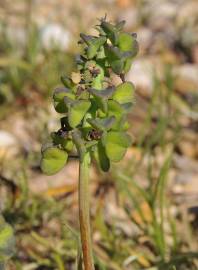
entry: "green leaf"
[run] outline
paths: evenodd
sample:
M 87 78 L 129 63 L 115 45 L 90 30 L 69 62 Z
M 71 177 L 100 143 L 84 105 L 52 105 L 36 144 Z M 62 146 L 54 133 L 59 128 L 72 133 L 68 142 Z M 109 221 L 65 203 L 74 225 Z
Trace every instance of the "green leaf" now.
M 134 93 L 135 89 L 134 85 L 130 82 L 125 82 L 117 86 L 115 91 L 113 95 L 113 99 L 121 104 L 128 103 L 132 103 L 134 99 Z
M 55 110 L 59 113 L 66 113 L 68 109 L 64 101 L 64 100 L 66 97 L 71 100 L 74 100 L 75 98 L 74 94 L 69 89 L 65 88 L 61 87 L 63 88 L 56 88 L 53 95 L 54 103 Z
M 57 147 L 48 147 L 50 148 L 46 148 L 42 154 L 41 164 L 41 168 L 43 172 L 47 175 L 52 175 L 56 173 L 62 169 L 66 163 L 68 158 L 68 155 L 66 151 L 62 150 Z
M 103 44 L 104 46 L 104 44 L 106 41 L 106 37 L 102 36 L 100 36 L 96 38 L 95 37 L 92 43 L 97 49 L 98 50 Z
M 62 87 L 58 87 L 60 88 L 56 88 L 54 91 L 53 98 L 55 102 L 59 102 L 62 101 L 65 96 L 71 98 L 71 99 L 75 99 L 75 97 L 73 93 L 72 93 L 70 89 Z
M 123 51 L 130 51 L 132 48 L 132 46 L 134 38 L 130 34 L 122 32 L 122 33 L 119 34 L 118 39 L 118 47 Z
M 90 45 L 93 37 L 92 36 L 81 33 L 80 32 L 80 36 L 84 42 L 88 45 Z
M 107 172 L 110 168 L 110 161 L 106 154 L 105 149 L 101 141 L 100 140 L 97 146 L 97 158 L 101 168 L 104 172 Z
M 125 75 L 131 68 L 132 62 L 132 58 L 129 58 L 124 61 L 124 66 L 123 71 Z
M 115 116 L 110 116 L 110 117 L 102 119 L 101 118 L 91 119 L 87 119 L 87 122 L 91 124 L 92 127 L 103 131 L 108 130 L 112 127 L 115 122 L 116 119 Z
M 68 115 L 68 120 L 71 127 L 74 128 L 79 124 L 84 117 L 86 113 L 90 107 L 91 106 L 91 102 L 87 100 L 78 100 L 76 101 L 70 105 Z
M 120 130 L 122 127 L 121 128 L 122 120 L 122 119 L 125 115 L 125 111 L 123 107 L 122 109 L 122 107 L 118 102 L 113 100 L 109 100 L 108 103 L 108 116 L 114 116 L 116 119 L 115 123 L 113 124 L 112 129 L 116 130 Z
M 91 59 L 95 57 L 100 48 L 106 41 L 106 37 L 102 36 L 101 37 L 93 38 L 92 39 L 90 42 L 90 43 L 87 49 L 87 55 L 88 59 Z
M 65 87 L 70 88 L 68 89 L 72 89 L 75 85 L 71 79 L 72 78 L 70 78 L 67 76 L 61 76 L 61 81 Z
M 122 56 L 122 55 L 118 47 L 112 46 L 111 46 L 107 44 L 107 45 L 104 46 L 105 52 L 105 54 L 107 58 L 110 63 L 116 60 L 121 60 Z
M 108 132 L 103 138 L 103 143 L 105 146 L 106 153 L 108 158 L 112 161 L 117 162 L 121 160 L 124 156 L 128 147 L 131 145 L 131 139 L 129 135 L 123 132 L 110 131 L 112 132 Z
M 104 70 L 102 66 L 98 65 L 97 65 L 94 67 L 100 70 L 100 73 L 94 78 L 93 79 L 91 87 L 95 89 L 102 89 L 104 77 Z
M 97 52 L 100 48 L 106 41 L 106 37 L 102 36 L 96 37 L 88 35 L 82 34 L 81 32 L 80 36 L 82 39 L 88 46 L 86 49 L 86 51 L 88 59 L 91 59 L 95 57 L 97 53 Z
M 130 102 L 128 103 L 121 104 L 121 107 L 124 109 L 125 113 L 125 114 L 130 112 L 133 105 L 134 104 Z
M 117 43 L 118 35 L 118 31 L 115 26 L 104 20 L 102 20 L 101 25 L 100 25 L 102 29 L 105 33 L 112 43 L 116 44 Z
M 120 60 L 118 60 L 112 61 L 110 65 L 111 65 L 112 69 L 115 74 L 120 75 L 122 72 L 123 74 L 124 64 L 124 60 L 122 59 Z
M 90 45 L 89 45 L 86 52 L 87 54 L 88 59 L 91 59 L 95 57 L 97 53 L 97 48 L 92 44 Z
M 10 257 L 11 257 L 14 251 L 15 246 L 15 242 L 14 233 L 12 228 L 9 224 L 5 222 L 3 218 L 0 215 L 0 263 L 5 261 Z
M 132 53 L 131 57 L 133 57 L 137 55 L 138 51 L 138 45 L 137 41 L 131 34 L 122 32 L 122 33 L 119 34 L 118 39 L 118 47 L 119 47 L 121 51 L 125 52 L 130 51 Z
M 88 90 L 92 95 L 93 96 L 95 97 L 95 100 L 99 108 L 101 108 L 101 109 L 105 114 L 107 111 L 107 100 L 112 96 L 114 91 L 115 91 L 115 87 L 111 87 L 107 88 L 104 90 L 91 89 L 93 88 L 88 89 Z
M 112 97 L 113 94 L 115 90 L 115 87 L 109 87 L 103 90 L 101 90 L 90 88 L 88 90 L 94 97 L 98 97 L 104 99 L 110 99 L 108 98 Z

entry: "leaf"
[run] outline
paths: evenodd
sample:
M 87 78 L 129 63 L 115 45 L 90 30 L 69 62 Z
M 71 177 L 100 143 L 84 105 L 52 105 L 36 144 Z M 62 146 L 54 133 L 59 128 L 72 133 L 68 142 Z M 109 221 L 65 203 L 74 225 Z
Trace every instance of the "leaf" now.
M 97 129 L 104 131 L 109 130 L 113 125 L 115 121 L 115 116 L 109 116 L 111 117 L 100 119 L 102 118 L 91 119 L 87 119 L 87 122 L 91 124 L 91 126 Z
M 109 62 L 111 63 L 116 60 L 121 60 L 122 56 L 122 55 L 118 47 L 112 46 L 111 46 L 107 44 L 107 45 L 104 46 L 105 52 L 105 54 Z
M 72 93 L 70 89 L 63 87 L 59 87 L 55 89 L 53 94 L 53 98 L 55 102 L 59 102 L 62 101 L 65 96 L 70 97 L 68 98 L 74 99 L 75 97 L 73 93 Z
M 88 35 L 82 34 L 81 32 L 80 36 L 82 39 L 88 46 L 86 49 L 88 59 L 91 59 L 95 57 L 97 53 L 100 48 L 106 41 L 106 37 L 102 36 L 96 37 Z
M 72 89 L 73 88 L 75 84 L 72 82 L 71 78 L 70 78 L 66 76 L 61 76 L 61 81 L 65 87 L 70 88 L 68 89 Z
M 130 34 L 122 32 L 122 33 L 119 34 L 118 39 L 118 47 L 123 51 L 128 51 L 132 50 L 132 46 L 134 39 Z
M 115 87 L 111 87 L 107 88 L 103 90 L 99 90 L 91 88 L 87 90 L 92 94 L 93 97 L 94 95 L 95 99 L 95 100 L 99 108 L 101 108 L 101 109 L 105 114 L 107 111 L 107 101 L 112 95 L 115 90 Z
M 116 130 L 120 130 L 121 129 L 121 125 L 123 117 L 125 117 L 125 111 L 122 107 L 118 102 L 113 100 L 109 100 L 108 103 L 108 116 L 114 116 L 116 119 L 115 123 L 113 124 L 112 129 Z
M 74 100 L 75 98 L 74 94 L 70 91 L 72 90 L 63 87 L 61 88 L 56 88 L 53 95 L 54 103 L 55 110 L 59 113 L 66 113 L 67 111 L 67 106 L 65 105 L 64 98 L 66 97 L 71 100 Z
M 108 158 L 112 161 L 117 162 L 121 160 L 124 156 L 128 147 L 131 145 L 131 139 L 129 135 L 123 132 L 121 132 L 111 131 L 106 134 L 102 140 L 103 140 L 103 143 L 105 146 L 106 153 Z
M 106 41 L 106 37 L 104 36 L 100 36 L 96 38 L 95 37 L 92 43 L 97 49 L 98 50 L 103 44 L 104 46 L 104 44 Z
M 14 233 L 12 228 L 9 224 L 5 222 L 3 218 L 0 215 L 0 263 L 8 259 L 13 254 L 15 246 L 15 242 Z
M 120 60 L 118 60 L 112 61 L 110 65 L 111 65 L 112 69 L 115 74 L 120 75 L 122 73 L 123 73 L 124 64 L 124 60 L 122 59 Z
M 66 163 L 68 158 L 68 155 L 66 151 L 62 150 L 57 147 L 49 147 L 45 149 L 42 154 L 41 165 L 41 170 L 47 175 L 52 175 L 56 173 L 62 169 Z
M 118 39 L 118 47 L 119 47 L 121 51 L 125 52 L 130 51 L 132 53 L 131 57 L 133 57 L 137 55 L 138 51 L 138 43 L 135 37 L 134 38 L 131 34 L 122 32 L 122 33 L 119 34 Z
M 124 66 L 123 71 L 125 75 L 130 69 L 132 64 L 132 58 L 129 58 L 124 61 Z
M 84 42 L 88 45 L 90 45 L 93 37 L 92 36 L 81 33 L 80 32 L 80 36 Z
M 81 121 L 90 107 L 91 106 L 91 102 L 87 100 L 78 100 L 76 101 L 70 105 L 69 109 L 68 118 L 69 123 L 72 128 L 75 128 Z
M 100 140 L 97 146 L 97 153 L 98 159 L 101 169 L 105 172 L 107 172 L 110 168 L 110 163 L 109 159 L 106 154 L 105 149 L 105 148 L 101 142 Z
M 115 87 L 108 87 L 108 88 L 101 90 L 90 88 L 88 90 L 94 97 L 98 97 L 104 99 L 110 99 L 108 98 L 112 97 L 113 94 L 115 90 Z
M 97 65 L 94 67 L 100 70 L 98 71 L 100 71 L 98 75 L 94 78 L 93 79 L 91 86 L 92 88 L 96 89 L 100 89 L 102 88 L 102 84 L 104 79 L 104 70 L 102 66 L 98 65 Z
M 102 36 L 100 37 L 94 38 L 91 40 L 89 45 L 87 49 L 87 53 L 88 59 L 91 59 L 95 57 L 97 53 L 100 48 L 106 41 L 106 37 Z
M 117 86 L 112 98 L 116 101 L 121 104 L 128 103 L 132 103 L 134 99 L 134 93 L 135 89 L 134 85 L 130 82 L 125 82 Z
M 104 20 L 102 20 L 101 25 L 100 25 L 102 29 L 105 33 L 112 43 L 116 44 L 117 43 L 118 35 L 118 31 L 115 27 L 115 26 Z

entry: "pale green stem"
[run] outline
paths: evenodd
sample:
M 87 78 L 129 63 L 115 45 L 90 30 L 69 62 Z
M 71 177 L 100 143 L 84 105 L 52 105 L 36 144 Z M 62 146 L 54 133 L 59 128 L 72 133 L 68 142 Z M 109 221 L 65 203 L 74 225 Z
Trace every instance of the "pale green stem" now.
M 79 216 L 80 228 L 81 240 L 83 257 L 84 267 L 85 270 L 95 270 L 94 265 L 92 247 L 91 235 L 90 222 L 90 217 L 89 196 L 89 174 L 90 158 L 88 153 L 83 157 L 82 157 L 80 161 L 79 172 Z

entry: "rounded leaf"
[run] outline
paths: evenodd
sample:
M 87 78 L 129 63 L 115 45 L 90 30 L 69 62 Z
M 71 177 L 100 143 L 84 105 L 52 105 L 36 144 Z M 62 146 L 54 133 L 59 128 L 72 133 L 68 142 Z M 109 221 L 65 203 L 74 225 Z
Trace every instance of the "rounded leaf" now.
M 86 100 L 79 100 L 71 104 L 70 108 L 69 106 L 68 120 L 71 127 L 74 128 L 79 124 L 80 124 L 81 121 L 90 107 L 91 105 L 90 101 Z
M 67 152 L 57 147 L 48 147 L 50 148 L 46 148 L 44 152 L 42 153 L 41 166 L 42 171 L 47 175 L 52 175 L 56 173 L 62 169 L 65 165 L 67 161 L 68 157 L 68 156 Z
M 123 32 L 119 34 L 118 39 L 118 47 L 119 47 L 121 51 L 125 52 L 129 51 L 132 52 L 132 57 L 134 57 L 138 52 L 138 43 L 135 37 L 128 33 Z
M 122 108 L 121 103 L 120 105 L 117 101 L 113 100 L 109 100 L 108 103 L 108 116 L 114 116 L 116 121 L 113 124 L 111 128 L 114 130 L 120 130 L 121 128 L 122 119 L 125 113 L 124 108 Z
M 65 96 L 66 96 L 72 99 L 75 99 L 75 97 L 73 93 L 72 94 L 71 90 L 63 87 L 59 87 L 61 88 L 56 88 L 54 91 L 53 98 L 55 102 L 59 102 L 63 100 Z
M 116 119 L 115 116 L 109 116 L 111 117 L 103 118 L 87 119 L 87 121 L 92 127 L 103 131 L 111 129 L 111 128 L 113 125 Z
M 128 147 L 131 145 L 131 139 L 129 135 L 123 132 L 121 132 L 111 131 L 106 134 L 103 139 L 103 143 L 105 146 L 106 153 L 108 158 L 112 161 L 117 162 L 121 160 L 124 156 Z
M 65 88 L 61 87 L 63 88 L 56 88 L 53 95 L 54 102 L 54 106 L 55 110 L 59 113 L 66 113 L 67 111 L 67 107 L 64 101 L 65 97 L 66 98 L 73 100 L 75 99 L 75 97 L 73 93 L 69 89 Z
M 132 48 L 132 46 L 134 38 L 129 33 L 125 33 L 123 32 L 119 34 L 118 39 L 118 47 L 123 51 L 130 51 Z
M 134 93 L 135 89 L 134 85 L 130 82 L 125 82 L 117 86 L 115 91 L 113 95 L 113 100 L 114 100 L 121 104 L 128 103 L 132 103 L 134 99 Z

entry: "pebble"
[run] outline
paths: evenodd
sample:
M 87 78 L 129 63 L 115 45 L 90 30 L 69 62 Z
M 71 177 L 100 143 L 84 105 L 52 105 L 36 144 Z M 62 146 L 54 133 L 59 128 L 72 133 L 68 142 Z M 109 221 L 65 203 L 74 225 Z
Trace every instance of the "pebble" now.
M 70 39 L 70 35 L 69 31 L 65 30 L 65 28 L 59 24 L 54 23 L 44 26 L 41 30 L 41 42 L 44 48 L 47 49 L 52 49 L 57 47 L 62 50 L 64 50 L 68 48 L 69 47 Z
M 10 133 L 6 131 L 2 130 L 0 130 L 0 147 L 7 147 L 12 146 L 17 144 L 17 139 Z
M 140 50 L 143 52 L 151 46 L 153 39 L 153 33 L 149 28 L 143 27 L 139 29 L 137 34 L 138 36 L 138 40 L 139 44 L 141 44 Z
M 126 77 L 126 79 L 133 82 L 135 86 L 143 90 L 144 90 L 144 94 L 147 96 L 150 96 L 152 92 L 154 84 L 153 76 L 155 72 L 157 76 L 160 77 L 162 73 L 162 68 L 160 62 L 157 58 L 147 58 L 143 57 L 136 60 L 132 63 L 132 66 Z
M 4 160 L 5 158 L 8 159 L 14 156 L 18 153 L 19 149 L 19 143 L 15 136 L 8 132 L 3 130 L 0 130 L 0 159 Z

